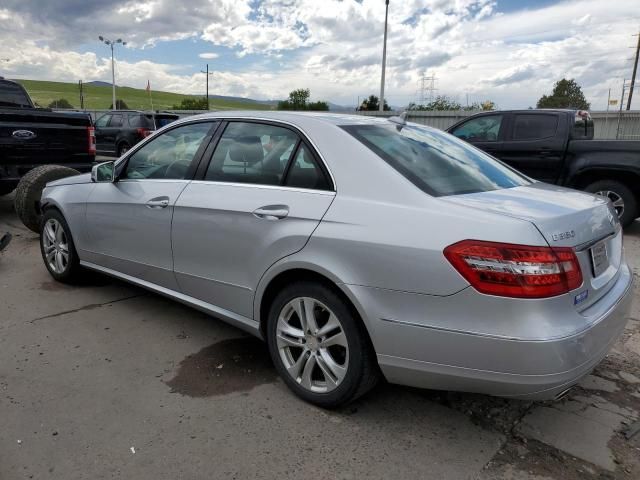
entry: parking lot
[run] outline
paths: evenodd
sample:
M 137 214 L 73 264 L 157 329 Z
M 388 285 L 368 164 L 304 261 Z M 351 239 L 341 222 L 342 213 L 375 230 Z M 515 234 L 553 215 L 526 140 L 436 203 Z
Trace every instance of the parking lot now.
M 264 345 L 218 320 L 162 297 L 99 275 L 83 286 L 69 287 L 53 281 L 41 262 L 37 236 L 23 227 L 12 210 L 12 196 L 0 197 L 0 232 L 9 231 L 15 237 L 0 258 L 0 479 L 45 478 L 75 479 L 124 478 L 186 479 L 207 478 L 362 478 L 515 479 L 640 478 L 640 433 L 627 439 L 624 432 L 640 417 L 640 290 L 636 281 L 636 299 L 626 332 L 603 363 L 566 398 L 553 404 L 512 401 L 478 395 L 417 390 L 384 384 L 352 405 L 336 411 L 323 411 L 296 398 L 276 376 Z M 626 254 L 637 278 L 640 267 L 640 222 L 634 223 L 625 236 Z

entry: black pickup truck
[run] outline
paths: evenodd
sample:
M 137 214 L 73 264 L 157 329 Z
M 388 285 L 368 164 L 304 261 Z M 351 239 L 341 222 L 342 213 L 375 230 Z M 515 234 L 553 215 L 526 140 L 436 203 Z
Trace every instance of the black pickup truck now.
M 624 226 L 628 225 L 640 216 L 640 141 L 606 140 L 594 140 L 594 124 L 588 112 L 576 110 L 540 110 L 494 111 L 470 116 L 448 128 L 448 132 L 487 152 L 528 176 L 538 180 L 578 189 L 607 196 L 612 202 Z
M 8 194 L 16 188 L 20 179 L 35 167 L 54 164 L 74 169 L 81 172 L 89 172 L 94 162 L 96 153 L 95 134 L 90 115 L 80 112 L 55 112 L 50 109 L 36 108 L 24 88 L 19 83 L 0 78 L 0 195 Z

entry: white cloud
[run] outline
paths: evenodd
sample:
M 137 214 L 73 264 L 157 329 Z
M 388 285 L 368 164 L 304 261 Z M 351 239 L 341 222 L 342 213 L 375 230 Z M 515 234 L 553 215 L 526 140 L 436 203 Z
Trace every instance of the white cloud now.
M 220 56 L 216 53 L 210 52 L 208 53 L 202 53 L 198 55 L 200 58 L 205 59 L 215 59 L 219 57 Z
M 74 46 L 96 41 L 96 35 L 121 36 L 133 48 L 163 48 L 163 42 L 189 38 L 232 49 L 245 65 L 242 71 L 216 71 L 211 77 L 212 90 L 217 93 L 267 98 L 284 98 L 292 88 L 310 87 L 313 97 L 355 106 L 357 97 L 377 92 L 379 88 L 384 2 L 376 0 L 261 0 L 127 0 L 115 5 L 101 0 L 69 1 L 31 0 L 4 0 L 0 13 L 1 56 L 11 60 L 0 65 L 5 75 L 56 80 L 109 79 L 109 60 L 92 53 L 74 52 Z M 494 0 L 407 0 L 390 4 L 386 91 L 391 104 L 402 105 L 416 99 L 420 76 L 425 71 L 436 74 L 438 93 L 476 100 L 490 98 L 503 107 L 529 107 L 561 77 L 576 78 L 594 107 L 604 109 L 608 87 L 616 88 L 631 71 L 628 46 L 632 44 L 640 16 L 629 2 L 602 2 L 598 0 L 564 0 L 550 6 L 500 14 Z M 193 74 L 179 74 L 187 67 L 150 62 L 118 62 L 118 83 L 143 87 L 149 77 L 155 89 L 202 94 L 204 82 L 197 59 L 216 59 L 215 53 L 185 54 L 183 64 L 193 64 Z

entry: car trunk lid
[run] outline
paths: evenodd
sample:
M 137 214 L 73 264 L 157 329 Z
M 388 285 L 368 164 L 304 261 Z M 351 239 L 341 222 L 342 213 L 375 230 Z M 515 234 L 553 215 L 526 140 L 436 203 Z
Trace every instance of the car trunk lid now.
M 551 247 L 573 247 L 580 262 L 584 282 L 582 287 L 575 291 L 574 305 L 581 310 L 589 306 L 608 291 L 617 275 L 622 259 L 622 232 L 618 221 L 608 200 L 589 194 L 542 183 L 533 183 L 531 185 L 485 192 L 444 197 L 440 197 L 440 200 L 509 216 L 529 221 L 534 224 Z

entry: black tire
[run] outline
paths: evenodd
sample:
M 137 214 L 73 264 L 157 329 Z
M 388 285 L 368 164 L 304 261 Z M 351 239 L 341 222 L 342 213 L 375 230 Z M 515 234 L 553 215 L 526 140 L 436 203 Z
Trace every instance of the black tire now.
M 43 213 L 40 231 L 40 247 L 41 253 L 45 266 L 53 278 L 57 281 L 68 284 L 75 284 L 80 282 L 84 277 L 85 270 L 80 266 L 78 257 L 73 240 L 70 229 L 63 215 L 56 209 L 50 208 Z M 54 271 L 46 257 L 44 241 L 46 224 L 51 219 L 57 221 L 64 231 L 68 254 L 68 260 L 66 263 L 66 268 L 61 272 Z
M 6 185 L 5 186 L 1 185 L 0 186 L 0 196 L 4 196 L 9 194 L 15 190 L 15 187 Z
M 618 212 L 619 220 L 623 227 L 629 226 L 638 216 L 638 203 L 635 194 L 622 182 L 615 180 L 604 179 L 592 183 L 586 186 L 584 190 L 591 193 L 604 192 L 611 192 L 618 197 L 621 198 L 624 203 L 622 213 Z
M 36 233 L 40 233 L 40 225 L 41 215 L 37 206 L 46 183 L 63 178 L 80 174 L 77 170 L 70 168 L 57 165 L 44 165 L 33 169 L 23 176 L 16 189 L 16 193 L 14 203 L 15 209 L 20 219 L 25 226 Z
M 118 145 L 117 152 L 117 156 L 120 157 L 130 149 L 132 147 L 126 142 L 122 142 Z
M 270 306 L 267 322 L 267 342 L 272 360 L 280 376 L 291 390 L 302 399 L 324 408 L 335 408 L 353 401 L 373 388 L 381 377 L 374 350 L 362 321 L 358 317 L 354 309 L 349 305 L 331 288 L 319 282 L 301 281 L 286 286 L 275 298 Z M 301 386 L 288 372 L 280 355 L 276 339 L 278 318 L 282 309 L 292 300 L 299 297 L 308 297 L 321 302 L 329 308 L 338 318 L 346 338 L 349 358 L 346 373 L 341 381 L 335 389 L 326 393 L 313 392 Z

